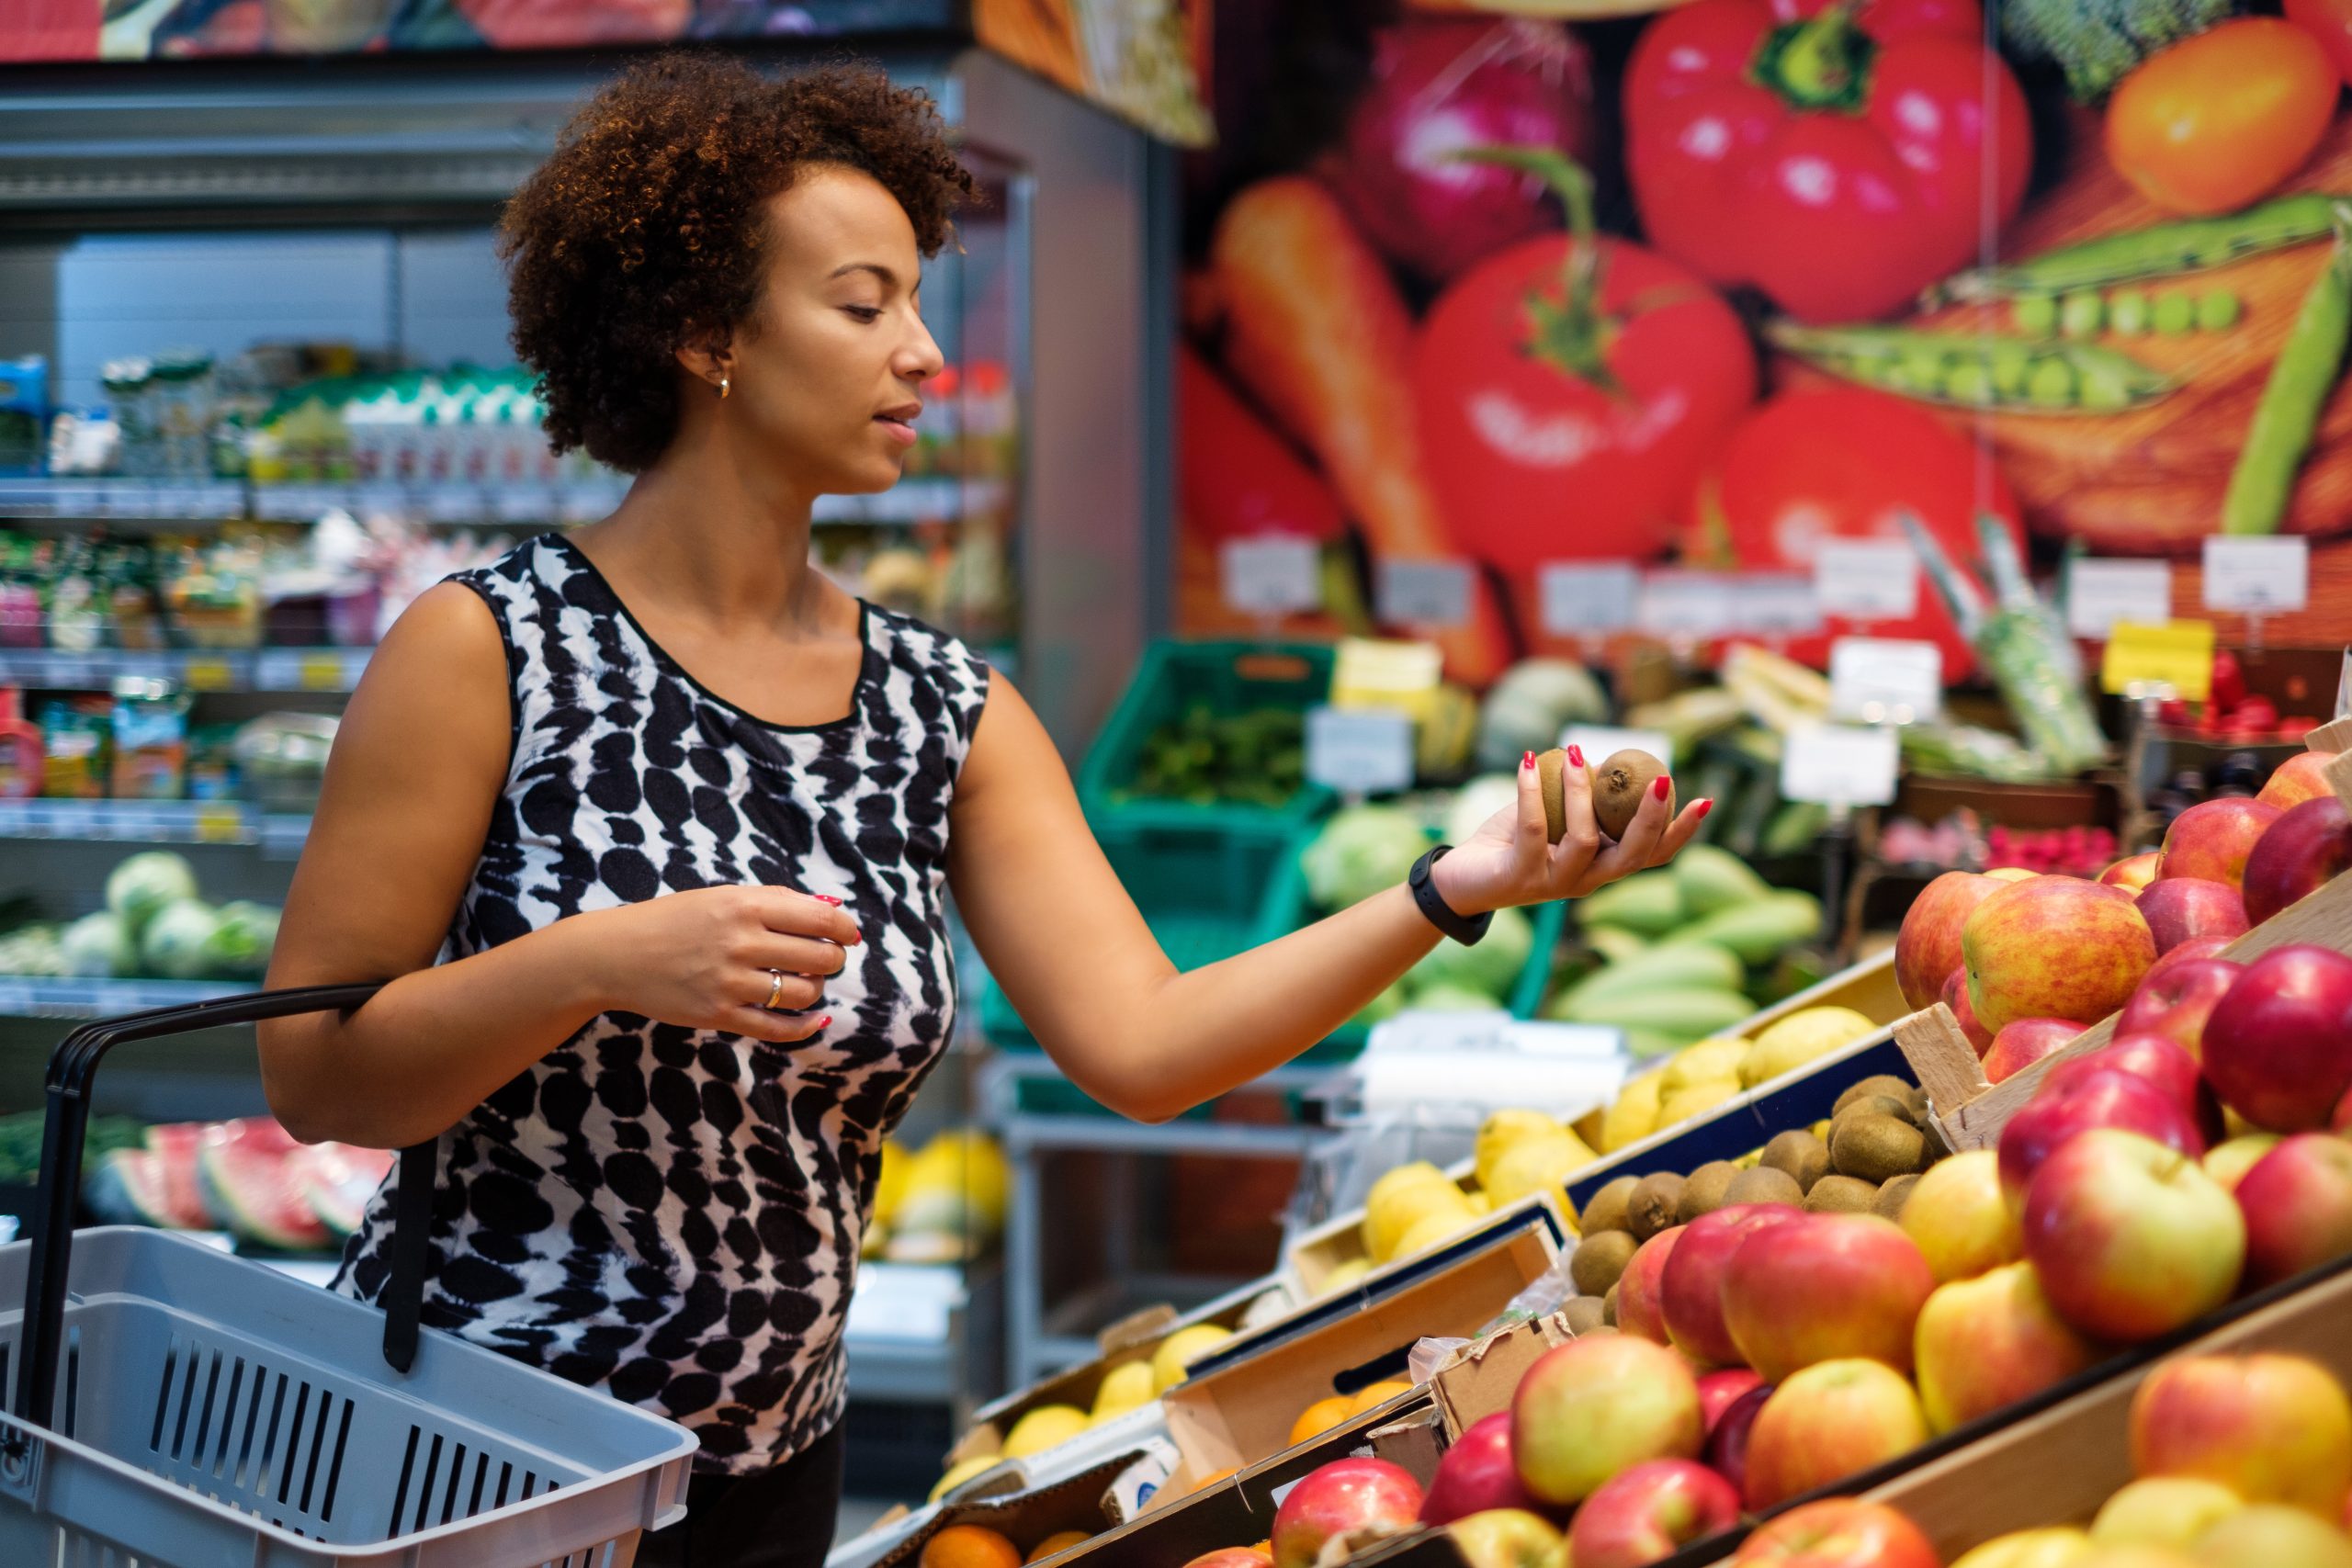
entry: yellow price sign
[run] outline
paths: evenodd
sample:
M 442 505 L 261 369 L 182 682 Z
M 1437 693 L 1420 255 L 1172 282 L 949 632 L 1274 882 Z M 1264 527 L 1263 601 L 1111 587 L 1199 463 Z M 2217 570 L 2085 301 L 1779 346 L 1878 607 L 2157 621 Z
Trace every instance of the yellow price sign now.
M 340 656 L 333 654 L 311 654 L 302 658 L 298 670 L 298 684 L 304 691 L 339 691 L 345 687 L 344 662 Z
M 1340 643 L 1335 659 L 1330 694 L 1331 705 L 1340 708 L 1386 708 L 1403 711 L 1418 718 L 1427 716 L 1441 681 L 1442 652 L 1433 644 L 1402 639 L 1345 638 Z
M 2145 694 L 2162 689 L 2185 701 L 2205 701 L 2210 694 L 2216 628 L 2209 622 L 2178 619 L 2160 626 L 2119 621 L 2109 628 L 2101 667 L 2102 688 L 2110 694 Z
M 231 690 L 234 683 L 232 669 L 227 659 L 213 657 L 191 657 L 185 661 L 182 668 L 182 681 L 191 691 L 218 692 Z
M 245 833 L 244 813 L 234 803 L 207 803 L 196 812 L 194 836 L 199 843 L 234 843 L 242 840 Z

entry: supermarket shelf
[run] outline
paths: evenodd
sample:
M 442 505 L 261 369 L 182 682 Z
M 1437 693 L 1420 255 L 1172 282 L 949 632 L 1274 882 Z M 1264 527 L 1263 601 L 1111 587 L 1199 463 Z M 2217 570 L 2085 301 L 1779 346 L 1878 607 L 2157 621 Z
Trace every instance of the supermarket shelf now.
M 234 801 L 175 801 L 23 799 L 0 801 L 0 838 L 147 843 L 258 845 L 266 855 L 296 856 L 306 840 L 311 821 L 309 816 L 264 813 Z
M 473 525 L 543 525 L 589 521 L 611 512 L 625 493 L 626 484 L 615 479 L 507 485 L 346 483 L 249 485 L 241 481 L 175 482 L 126 479 L 0 479 L 0 518 L 126 521 L 157 524 L 224 522 L 248 519 L 306 524 L 337 509 L 357 515 L 390 513 L 442 524 Z M 885 524 L 944 521 L 994 512 L 1008 502 L 1009 486 L 1002 480 L 926 476 L 909 479 L 879 494 L 820 497 L 814 514 L 818 523 Z
M 237 994 L 252 988 L 250 982 L 235 982 L 0 976 L 0 1017 L 72 1019 L 108 1018 L 159 1008 L 182 1006 Z
M 355 688 L 374 649 L 368 648 L 273 648 L 250 650 L 183 650 L 155 651 L 104 649 L 79 652 L 40 649 L 0 649 L 0 684 L 29 688 L 106 690 L 119 676 L 164 678 L 192 691 L 276 693 L 348 693 Z

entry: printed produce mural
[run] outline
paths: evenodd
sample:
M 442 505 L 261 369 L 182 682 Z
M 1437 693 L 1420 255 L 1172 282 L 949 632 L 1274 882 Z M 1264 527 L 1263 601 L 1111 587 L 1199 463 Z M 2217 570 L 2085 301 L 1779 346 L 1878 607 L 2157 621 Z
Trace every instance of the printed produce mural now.
M 1277 3 L 1219 9 L 1215 65 L 1220 146 L 1191 160 L 1182 364 L 1181 623 L 1190 632 L 1257 630 L 1270 616 L 1228 604 L 1221 563 L 1229 541 L 1289 533 L 1320 548 L 1322 608 L 1272 620 L 1295 633 L 1375 625 L 1382 560 L 1468 558 L 1478 570 L 1466 619 L 1442 631 L 1451 675 L 1477 684 L 1524 653 L 1579 651 L 1572 625 L 1543 612 L 1543 564 L 1605 561 L 1807 576 L 1824 538 L 1899 538 L 1905 511 L 1962 567 L 1981 562 L 1985 526 L 2030 544 L 2039 571 L 2070 552 L 2171 559 L 2175 614 L 2202 617 L 2201 548 L 2209 535 L 2305 535 L 2313 541 L 2309 611 L 2266 620 L 2271 642 L 2324 646 L 2351 640 L 2352 400 L 2338 386 L 2352 301 L 2352 126 L 2339 100 L 2352 61 L 2352 6 L 2311 0 L 2254 14 L 2220 0 L 2001 0 L 1990 23 L 1973 0 L 1537 0 Z M 1866 629 L 1939 642 L 1950 679 L 1973 662 L 1942 597 L 1923 579 L 1916 613 Z M 1834 617 L 1781 638 L 1789 653 L 1819 663 L 1832 636 L 1866 628 Z

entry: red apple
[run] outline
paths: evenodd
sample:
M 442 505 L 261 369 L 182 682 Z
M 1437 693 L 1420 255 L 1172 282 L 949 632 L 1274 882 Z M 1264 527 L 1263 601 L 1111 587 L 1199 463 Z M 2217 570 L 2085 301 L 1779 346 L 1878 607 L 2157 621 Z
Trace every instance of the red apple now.
M 1662 1271 L 1661 1296 L 1664 1319 L 1672 1345 L 1701 1365 L 1729 1365 L 1742 1359 L 1725 1324 L 1721 1286 L 1725 1266 L 1745 1238 L 1754 1231 L 1801 1218 L 1802 1211 L 1791 1204 L 1735 1204 L 1706 1213 L 1684 1227 L 1684 1234 Z
M 2068 1020 L 2048 1019 L 2017 1019 L 2001 1029 L 1982 1061 L 1987 1083 L 1999 1083 L 2034 1062 L 2055 1053 L 2085 1031 L 2086 1025 Z
M 2171 1038 L 2196 1057 L 2201 1056 L 2202 1032 L 2212 1010 L 2233 985 L 2245 967 L 2237 962 L 2215 957 L 2181 958 L 2199 943 L 2186 943 L 2161 958 L 2135 991 L 2116 1022 L 2117 1036 L 2153 1033 Z
M 2020 1204 L 2032 1176 L 2055 1151 L 2079 1134 L 2096 1128 L 2120 1128 L 2137 1132 L 2196 1158 L 2202 1155 L 2205 1145 L 2191 1115 L 2157 1085 L 2109 1069 L 2073 1079 L 2053 1089 L 2044 1088 L 2015 1112 L 2001 1131 L 1997 1153 L 2002 1185 L 2012 1204 Z
M 2324 1367 L 2297 1356 L 2260 1353 L 2246 1356 L 2183 1356 L 2158 1363 L 2136 1390 L 2128 1419 L 2132 1469 L 2138 1476 L 2188 1476 L 2217 1482 L 2250 1503 L 2281 1503 L 2301 1507 L 2335 1522 L 2341 1518 L 2352 1488 L 2352 1407 L 2342 1386 Z
M 2016 1213 L 2001 1192 L 1996 1153 L 1988 1148 L 1963 1152 L 1935 1163 L 1922 1175 L 1905 1203 L 1899 1223 L 1919 1249 L 1939 1284 L 1975 1276 L 2022 1258 L 2022 1237 Z
M 1391 1462 L 1375 1459 L 1351 1458 L 1329 1462 L 1306 1474 L 1287 1495 L 1274 1515 L 1271 1540 L 1277 1568 L 1313 1568 L 1326 1542 L 1338 1537 L 1367 1543 L 1385 1535 L 1399 1534 L 1413 1525 L 1423 1500 L 1422 1490 L 1410 1472 Z
M 1659 1232 L 1640 1246 L 1621 1276 L 1618 1285 L 1617 1327 L 1623 1333 L 1634 1334 L 1660 1345 L 1671 1344 L 1663 1315 L 1661 1294 L 1663 1272 L 1686 1227 L 1677 1225 Z
M 2255 1164 L 2284 1140 L 2279 1134 L 2252 1133 L 2224 1141 L 2210 1149 L 2200 1163 L 2207 1173 L 2225 1190 L 2233 1194 L 2239 1183 Z
M 2202 1172 L 2194 1156 L 2131 1131 L 2102 1128 L 2078 1134 L 2045 1159 L 2030 1179 L 2023 1216 L 2026 1253 L 2050 1299 L 2068 1323 L 2094 1337 L 2127 1343 L 2153 1338 L 2181 1326 L 2227 1302 L 2238 1285 L 2245 1258 L 2245 1228 L 2235 1201 Z
M 1932 1271 L 1916 1244 L 1894 1223 L 1871 1214 L 1809 1214 L 1748 1233 L 1728 1260 L 1721 1280 L 1722 1317 L 1739 1355 L 1767 1382 L 1780 1383 L 1804 1367 L 1841 1359 L 1867 1357 L 1905 1372 L 1911 1369 L 1913 1329 L 1921 1308 L 1936 1286 Z
M 1983 1027 L 1995 1032 L 2019 1018 L 2062 1018 L 2092 1024 L 2121 1007 L 2157 956 L 2154 937 L 2129 892 L 2066 876 L 2044 876 L 2002 887 L 1974 908 L 1962 928 L 1962 949 L 1973 1010 Z
M 2307 751 L 2295 755 L 2278 765 L 2256 796 L 2257 801 L 2289 810 L 2312 799 L 2334 797 L 2334 790 L 2325 776 L 2325 766 L 2334 760 L 2332 755 Z
M 1890 1506 L 1844 1498 L 1834 1498 L 1805 1505 L 1763 1525 L 1745 1540 L 1733 1560 L 1736 1563 L 1768 1563 L 1779 1568 L 1940 1568 L 1940 1560 L 1931 1543 L 1905 1516 Z
M 2261 1288 L 2352 1251 L 2352 1144 L 2331 1134 L 2312 1133 L 2291 1135 L 2256 1162 L 2238 1181 L 2233 1194 L 2244 1214 L 2247 1229 L 2246 1276 L 2250 1287 Z
M 2201 939 L 2233 940 L 2249 930 L 2248 906 L 2237 888 L 2223 884 L 2191 877 L 2176 877 L 2154 882 L 2138 895 L 2137 907 L 2154 937 L 2159 956 L 2187 941 Z
M 2125 1033 L 2120 1029 L 2108 1045 L 2056 1064 L 2047 1070 L 2037 1094 L 2057 1093 L 2075 1081 L 2103 1071 L 2118 1071 L 2155 1086 L 2191 1115 L 2207 1145 L 2221 1141 L 2224 1132 L 2219 1104 L 2202 1079 L 2197 1060 L 2173 1039 L 2155 1033 Z
M 1961 1030 L 1981 1059 L 1990 1046 L 1993 1038 L 1977 1019 L 1968 991 L 1966 970 L 1964 966 L 1955 969 L 1946 981 L 1939 998 L 1952 1012 Z
M 1916 1353 L 1920 1400 L 1931 1429 L 1939 1434 L 2046 1389 L 2094 1365 L 2101 1352 L 2061 1318 L 2046 1297 L 2030 1264 L 2015 1263 L 1939 1287 L 1927 1302 L 1917 1322 Z
M 2205 1028 L 2204 1073 L 2224 1104 L 2256 1127 L 2287 1134 L 2327 1126 L 2333 1111 L 2352 1086 L 2352 958 L 2318 946 L 2297 944 L 2275 949 L 2256 960 L 2212 1011 Z
M 1712 1435 L 1725 1409 L 1742 1396 L 1759 1386 L 1763 1380 L 1748 1367 L 1720 1368 L 1701 1375 L 1697 1381 L 1707 1431 Z
M 1749 1508 L 1767 1507 L 1893 1460 L 1928 1439 L 1929 1432 L 1913 1386 L 1900 1374 L 1876 1360 L 1855 1359 L 1824 1362 L 1806 1368 L 1778 1387 L 1758 1414 L 1750 1434 L 1743 1498 Z
M 2248 856 L 2264 831 L 2283 815 L 2278 807 L 2248 797 L 2227 797 L 2194 805 L 2176 818 L 2165 837 L 2157 878 L 2193 877 L 2224 883 L 2234 888 L 2242 886 Z
M 1916 898 L 1902 922 L 1896 944 L 1895 968 L 1898 986 L 1908 1006 L 1916 1010 L 1931 1005 L 1938 998 L 1944 977 L 1962 964 L 1961 936 L 1962 926 L 1974 907 L 2004 886 L 1998 880 L 1960 870 L 1939 874 Z
M 1672 1555 L 1686 1544 L 1715 1534 L 1737 1523 L 1741 1500 L 1727 1481 L 1702 1464 L 1687 1460 L 1657 1460 L 1634 1465 L 1601 1485 L 1576 1512 L 1569 1536 L 1570 1560 L 1580 1568 L 1641 1568 Z
M 1957 1560 L 1952 1568 L 2073 1568 L 2090 1562 L 2091 1542 L 2084 1529 L 2073 1527 L 2046 1527 L 2009 1532 L 1973 1548 Z M 2151 1565 L 2142 1562 L 2123 1564 L 2120 1568 L 2179 1568 L 2177 1563 Z
M 1662 1346 L 1622 1333 L 1584 1337 L 1549 1350 L 1524 1373 L 1511 1401 L 1511 1449 L 1522 1483 L 1543 1504 L 1580 1503 L 1611 1476 L 1647 1459 L 1696 1457 L 1703 1444 L 1704 1426 L 1694 1376 L 1679 1356 Z
M 1254 1547 L 1216 1549 L 1188 1561 L 1182 1568 L 1272 1568 L 1273 1559 L 1269 1553 Z
M 2320 887 L 2352 864 L 2352 816 L 2332 793 L 2293 806 L 2263 835 L 2246 862 L 2244 880 L 2245 909 L 2250 919 L 2262 922 Z
M 1702 1460 L 1744 1495 L 1747 1448 L 1755 1419 L 1773 1392 L 1771 1386 L 1760 1384 L 1728 1405 L 1708 1439 Z
M 2135 894 L 2155 880 L 2159 855 L 2153 851 L 2119 860 L 2104 870 L 2097 880 L 2105 885 L 2118 886 Z
M 1544 1517 L 1522 1509 L 1488 1509 L 1454 1521 L 1446 1530 L 1461 1560 L 1470 1568 L 1565 1568 L 1566 1544 L 1561 1529 Z
M 1487 1415 L 1471 1425 L 1442 1456 L 1419 1512 L 1422 1522 L 1440 1526 L 1472 1514 L 1497 1509 L 1538 1509 L 1540 1505 L 1520 1482 L 1510 1452 L 1510 1416 L 1506 1410 Z

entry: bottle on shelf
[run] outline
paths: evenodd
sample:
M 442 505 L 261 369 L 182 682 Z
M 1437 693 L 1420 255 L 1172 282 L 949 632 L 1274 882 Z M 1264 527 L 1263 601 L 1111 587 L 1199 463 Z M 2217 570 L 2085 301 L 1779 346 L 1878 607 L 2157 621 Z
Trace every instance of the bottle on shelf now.
M 13 687 L 0 687 L 0 799 L 33 798 L 40 794 L 44 778 L 44 750 L 41 728 L 25 716 L 21 691 Z

